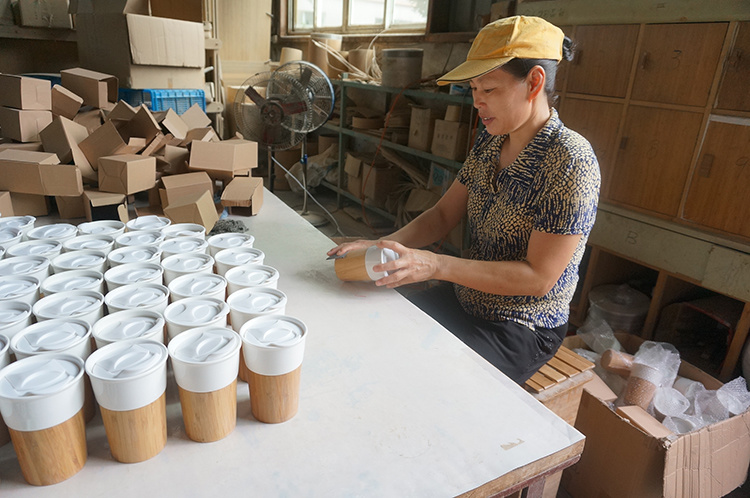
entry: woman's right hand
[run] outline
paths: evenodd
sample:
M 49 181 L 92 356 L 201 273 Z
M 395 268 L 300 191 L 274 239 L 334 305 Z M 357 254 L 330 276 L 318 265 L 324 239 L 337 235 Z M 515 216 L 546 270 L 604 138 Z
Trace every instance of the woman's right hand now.
M 347 253 L 352 250 L 365 249 L 376 244 L 379 241 L 375 240 L 355 240 L 357 241 L 347 242 L 343 243 L 335 247 L 327 252 L 327 256 L 341 256 Z

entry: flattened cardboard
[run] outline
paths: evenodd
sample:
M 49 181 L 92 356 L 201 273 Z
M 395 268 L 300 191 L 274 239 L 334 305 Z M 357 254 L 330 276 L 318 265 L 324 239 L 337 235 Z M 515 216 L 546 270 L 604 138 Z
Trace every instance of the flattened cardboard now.
M 86 190 L 83 195 L 84 199 L 85 214 L 88 221 L 105 220 L 122 220 L 123 212 L 127 213 L 127 200 L 124 194 L 101 192 L 94 190 Z
M 104 192 L 120 193 L 127 195 L 148 190 L 154 187 L 156 174 L 156 161 L 154 157 L 127 154 L 129 155 L 104 156 L 100 158 L 98 171 L 99 183 L 99 191 Z
M 206 172 L 193 172 L 162 177 L 159 192 L 162 208 L 177 202 L 183 198 L 202 194 L 204 192 L 208 192 L 213 198 L 213 182 Z
M 210 118 L 205 114 L 200 106 L 196 102 L 180 116 L 187 126 L 188 130 L 192 129 L 209 127 L 211 124 Z
M 45 151 L 55 153 L 59 158 L 61 163 L 68 164 L 72 162 L 80 169 L 83 177 L 89 180 L 96 181 L 97 177 L 96 171 L 94 170 L 81 150 L 78 144 L 88 137 L 88 132 L 85 127 L 61 116 L 57 116 L 40 134 Z
M 183 140 L 177 145 L 184 146 L 191 146 L 193 141 L 214 142 L 219 142 L 220 140 L 218 136 L 214 130 L 210 126 L 205 128 L 198 128 L 189 130 L 187 134 Z
M 20 16 L 20 22 L 22 26 L 48 28 L 52 28 L 73 29 L 72 17 L 68 12 L 68 0 L 47 0 L 43 1 L 35 0 L 18 0 L 18 9 Z
M 83 13 L 77 13 L 76 20 L 78 43 L 78 54 L 81 65 L 117 76 L 121 86 L 128 88 L 203 88 L 205 81 L 203 70 L 205 47 L 202 23 L 197 23 L 133 14 L 115 13 L 97 9 Z
M 85 203 L 86 204 L 83 194 L 82 196 L 70 197 L 55 196 L 55 202 L 58 209 L 58 213 L 61 219 L 69 219 L 82 218 L 86 217 Z
M 15 216 L 12 203 L 11 197 L 11 193 L 7 191 L 0 191 L 0 217 L 8 217 Z
M 136 152 L 141 148 L 134 149 L 126 143 L 116 128 L 112 121 L 107 121 L 98 128 L 79 144 L 80 148 L 93 168 L 98 168 L 98 161 L 100 157 L 122 154 L 128 154 Z
M 231 214 L 246 216 L 253 216 L 258 214 L 263 202 L 263 182 L 262 178 L 247 177 L 237 177 L 227 184 L 221 197 L 221 203 L 224 207 L 228 207 Z
M 230 178 L 236 176 L 248 176 L 251 169 L 257 167 L 258 151 L 258 143 L 242 140 L 232 140 L 220 142 L 209 142 L 195 141 L 191 142 L 190 160 L 189 164 L 191 170 L 200 170 L 207 171 L 213 178 Z
M 80 171 L 76 166 L 58 164 L 59 160 L 55 154 L 11 149 L 0 152 L 0 189 L 23 194 L 73 196 L 80 195 L 83 191 L 82 179 Z
M 49 81 L 42 79 L 6 74 L 0 74 L 0 106 L 13 107 L 11 108 L 26 110 L 51 110 L 52 106 L 51 95 L 51 85 Z
M 39 134 L 44 128 L 52 122 L 52 112 L 45 110 L 22 110 L 6 107 L 0 107 L 0 129 L 3 136 L 21 142 L 35 142 L 40 141 Z
M 81 68 L 73 68 L 60 71 L 61 76 L 62 86 L 68 89 L 83 99 L 84 104 L 99 108 L 106 106 L 108 102 L 113 102 L 117 101 L 118 95 L 118 79 L 112 75 Z M 79 39 L 79 48 L 81 43 Z
M 60 85 L 54 85 L 51 90 L 52 112 L 54 116 L 61 116 L 73 120 L 83 104 L 83 99 L 79 96 L 71 91 Z
M 181 140 L 185 138 L 190 128 L 186 122 L 171 108 L 167 110 L 161 123 L 164 128 L 176 138 Z
M 183 197 L 164 208 L 164 214 L 174 223 L 195 223 L 203 225 L 208 233 L 219 218 L 213 201 L 213 197 L 206 191 L 201 194 L 195 194 Z
M 24 216 L 28 215 L 37 217 L 41 216 L 45 216 L 49 214 L 49 198 L 43 195 L 25 194 L 15 192 L 11 192 L 11 200 L 13 205 L 13 209 L 16 216 Z

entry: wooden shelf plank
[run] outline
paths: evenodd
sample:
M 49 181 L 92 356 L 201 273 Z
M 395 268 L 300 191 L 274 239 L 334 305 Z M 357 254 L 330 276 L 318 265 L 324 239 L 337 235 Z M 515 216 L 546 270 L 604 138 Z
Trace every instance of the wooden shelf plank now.
M 77 42 L 77 34 L 75 30 L 67 29 L 41 28 L 17 26 L 15 25 L 0 25 L 0 38 L 7 38 L 33 40 L 47 40 L 73 42 Z

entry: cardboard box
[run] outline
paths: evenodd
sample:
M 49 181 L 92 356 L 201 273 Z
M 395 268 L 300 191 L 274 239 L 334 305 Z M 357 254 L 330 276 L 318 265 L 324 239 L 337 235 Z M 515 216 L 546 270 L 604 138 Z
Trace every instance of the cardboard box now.
M 114 75 L 119 78 L 121 86 L 129 88 L 203 88 L 205 81 L 203 70 L 205 55 L 204 33 L 202 23 L 148 16 L 148 2 L 138 2 L 108 2 L 104 0 L 79 1 L 76 11 L 76 24 L 78 39 L 78 55 L 82 65 Z
M 79 144 L 80 149 L 94 169 L 98 168 L 98 161 L 100 157 L 124 154 L 134 154 L 141 150 L 144 144 L 140 143 L 133 145 L 125 142 L 112 121 L 107 121 L 98 128 Z
M 84 201 L 85 216 L 88 221 L 103 220 L 123 220 L 127 221 L 127 200 L 125 194 L 101 192 L 94 190 L 86 190 L 83 195 Z
M 225 188 L 221 198 L 221 203 L 224 207 L 228 207 L 231 214 L 245 216 L 254 216 L 259 212 L 263 202 L 263 180 L 260 178 L 248 177 L 239 177 L 233 179 Z
M 220 139 L 214 130 L 210 126 L 205 128 L 198 128 L 189 130 L 185 137 L 178 145 L 185 147 L 191 145 L 193 141 L 214 142 L 220 142 Z
M 347 190 L 353 195 L 360 199 L 364 199 L 364 195 L 362 191 L 362 160 L 356 157 L 351 154 L 347 153 L 345 163 L 344 169 L 347 176 Z
M 133 117 L 119 129 L 122 136 L 127 139 L 138 137 L 145 139 L 144 146 L 159 134 L 162 129 L 146 106 L 141 106 Z
M 0 152 L 0 189 L 23 194 L 73 196 L 81 195 L 83 191 L 82 177 L 79 169 L 75 166 L 58 164 L 59 160 L 55 154 L 20 150 L 9 149 Z
M 40 152 L 44 152 L 43 146 L 41 142 L 34 142 L 22 143 L 10 142 L 8 143 L 0 143 L 0 151 L 7 150 L 23 150 Z
M 55 196 L 55 201 L 58 209 L 58 213 L 61 219 L 69 219 L 82 218 L 86 217 L 86 201 L 83 195 L 80 196 L 70 197 Z
M 363 164 L 362 177 L 363 187 L 365 198 L 377 206 L 381 207 L 385 205 L 388 195 L 393 192 L 399 181 L 402 169 L 393 166 L 375 165 L 374 167 L 369 164 Z
M 444 195 L 455 179 L 456 175 L 454 171 L 444 166 L 433 162 L 430 166 L 430 174 L 428 180 L 427 188 L 440 196 Z
M 98 177 L 99 181 L 99 191 L 104 192 L 120 193 L 128 195 L 148 190 L 154 187 L 156 180 L 156 161 L 154 157 L 129 154 L 125 155 L 106 156 L 99 159 Z
M 72 120 L 73 120 L 83 104 L 83 99 L 71 91 L 60 85 L 54 85 L 51 90 L 52 112 L 54 116 L 62 116 Z
M 750 462 L 750 411 L 685 435 L 675 435 L 658 438 L 645 432 L 634 423 L 610 409 L 609 405 L 584 389 L 575 427 L 586 436 L 586 446 L 579 462 L 563 473 L 562 485 L 572 495 L 578 497 L 682 497 L 686 496 L 719 497 L 725 495 L 745 482 Z M 709 389 L 718 389 L 722 383 L 687 362 L 682 361 L 678 375 L 702 382 Z M 635 353 L 643 340 L 636 336 L 627 334 L 615 334 L 627 352 Z M 578 336 L 569 336 L 562 343 L 570 348 L 586 347 Z
M 469 128 L 467 124 L 453 121 L 449 121 L 437 119 L 435 120 L 432 144 L 431 147 L 431 153 L 438 156 L 457 161 L 463 161 L 466 156 L 466 148 L 468 140 L 468 134 Z
M 123 100 L 119 100 L 111 110 L 107 114 L 106 119 L 111 120 L 117 120 L 128 121 L 135 117 L 137 110 L 129 104 Z
M 197 104 L 194 104 L 180 116 L 188 128 L 188 130 L 199 128 L 205 128 L 211 126 L 211 120 L 203 111 L 201 107 Z
M 62 116 L 59 116 L 39 134 L 45 151 L 55 153 L 60 160 L 60 162 L 65 164 L 74 163 L 81 171 L 82 176 L 88 180 L 97 181 L 97 174 L 81 150 L 78 144 L 83 141 L 88 137 L 88 131 L 85 127 Z
M 208 192 L 204 192 L 201 194 L 194 194 L 182 197 L 164 208 L 164 214 L 174 223 L 195 223 L 203 225 L 208 233 L 219 219 L 213 200 L 213 196 Z
M 213 182 L 206 172 L 194 172 L 176 175 L 166 176 L 161 179 L 161 188 L 159 190 L 159 195 L 163 208 L 178 201 L 183 198 L 199 195 L 207 191 L 213 199 Z
M 118 98 L 118 79 L 112 75 L 81 68 L 74 68 L 60 71 L 62 86 L 66 88 L 83 99 L 84 104 L 99 108 L 105 107 L 110 102 L 116 102 Z M 79 37 L 78 47 L 80 47 L 81 41 Z M 80 37 L 80 30 L 77 35 Z
M 35 142 L 40 140 L 39 133 L 52 122 L 52 112 L 45 110 L 20 110 L 8 107 L 0 107 L 0 129 L 3 136 L 21 142 Z
M 189 166 L 190 170 L 202 170 L 208 172 L 212 178 L 230 178 L 236 176 L 248 176 L 251 169 L 257 167 L 258 153 L 258 146 L 256 142 L 241 140 L 231 140 L 220 142 L 206 142 L 194 140 L 191 144 Z
M 37 217 L 41 216 L 45 216 L 49 214 L 49 202 L 48 197 L 41 195 L 17 193 L 18 192 L 11 192 L 11 201 L 13 205 L 13 210 L 16 216 L 24 216 L 28 215 Z
M 11 193 L 7 191 L 0 191 L 0 217 L 8 217 L 15 216 L 12 203 L 11 197 Z
M 164 128 L 176 138 L 183 140 L 186 136 L 190 128 L 186 122 L 171 108 L 166 111 L 166 112 L 161 124 Z
M 165 163 L 162 171 L 167 174 L 176 175 L 188 173 L 188 163 L 190 155 L 189 151 L 185 148 L 171 145 L 166 145 L 164 148 L 164 153 L 161 157 Z
M 20 17 L 20 24 L 23 26 L 47 28 L 55 28 L 72 29 L 73 25 L 71 16 L 68 12 L 69 4 L 68 0 L 18 0 L 17 6 Z
M 425 107 L 413 106 L 411 110 L 411 116 L 409 130 L 408 147 L 427 152 L 430 150 L 434 132 L 435 117 L 432 109 Z
M 80 111 L 73 119 L 73 121 L 86 127 L 90 135 L 92 133 L 102 125 L 102 115 L 98 109 L 94 109 L 92 110 L 84 111 Z
M 43 79 L 4 74 L 0 74 L 0 105 L 17 109 L 28 110 L 51 110 L 52 103 L 51 98 L 51 85 L 49 81 Z

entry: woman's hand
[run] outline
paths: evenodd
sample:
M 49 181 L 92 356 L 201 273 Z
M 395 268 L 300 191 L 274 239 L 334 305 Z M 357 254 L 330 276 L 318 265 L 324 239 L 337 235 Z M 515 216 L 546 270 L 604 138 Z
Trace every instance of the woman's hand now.
M 379 241 L 375 240 L 356 240 L 358 241 L 348 242 L 344 243 L 337 246 L 327 252 L 327 256 L 342 256 L 352 250 L 365 249 L 376 244 Z
M 377 247 L 390 249 L 399 254 L 399 259 L 374 266 L 373 270 L 377 272 L 387 271 L 389 275 L 376 281 L 376 285 L 392 288 L 411 283 L 426 281 L 435 278 L 439 267 L 439 255 L 429 251 L 413 249 L 408 248 L 396 241 L 377 241 Z

